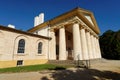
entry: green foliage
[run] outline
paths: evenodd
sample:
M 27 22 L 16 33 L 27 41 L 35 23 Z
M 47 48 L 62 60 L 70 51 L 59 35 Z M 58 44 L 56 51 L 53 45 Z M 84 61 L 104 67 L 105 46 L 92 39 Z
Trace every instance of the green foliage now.
M 24 66 L 14 67 L 10 68 L 6 68 L 0 69 L 0 73 L 7 73 L 20 72 L 27 72 L 34 71 L 47 70 L 55 70 L 59 68 L 61 69 L 65 69 L 67 67 L 63 66 L 56 65 L 50 64 L 42 64 L 40 65 L 36 65 Z
M 111 59 L 120 60 L 120 30 L 116 32 L 112 31 L 113 30 L 109 30 L 107 31 L 104 33 L 102 33 L 104 34 L 100 36 L 100 44 L 102 55 L 102 57 L 109 59 Z

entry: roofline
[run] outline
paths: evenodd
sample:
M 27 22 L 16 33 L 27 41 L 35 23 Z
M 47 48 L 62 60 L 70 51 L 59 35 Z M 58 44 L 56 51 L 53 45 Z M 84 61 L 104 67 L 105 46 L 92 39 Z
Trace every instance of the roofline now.
M 6 31 L 18 33 L 27 35 L 35 37 L 42 38 L 50 40 L 51 38 L 52 37 L 47 37 L 39 35 L 38 35 L 31 33 L 19 30 L 12 28 L 0 25 L 0 30 L 5 30 Z
M 52 25 L 61 20 L 62 20 L 67 17 L 72 16 L 70 17 L 75 16 L 79 16 L 83 21 L 83 22 L 89 26 L 90 26 L 90 28 L 94 30 L 97 34 L 100 34 L 100 31 L 97 24 L 95 19 L 94 16 L 91 17 L 95 20 L 95 26 L 98 28 L 94 29 L 93 25 L 89 22 L 88 22 L 86 18 L 82 17 L 82 14 L 78 12 L 86 13 L 87 14 L 94 15 L 93 14 L 91 11 L 83 9 L 84 8 L 82 8 L 77 7 L 73 9 L 58 16 L 53 18 L 53 19 L 47 21 L 39 25 L 35 26 L 35 27 L 28 30 L 28 32 L 33 32 L 38 29 L 42 28 L 46 26 Z

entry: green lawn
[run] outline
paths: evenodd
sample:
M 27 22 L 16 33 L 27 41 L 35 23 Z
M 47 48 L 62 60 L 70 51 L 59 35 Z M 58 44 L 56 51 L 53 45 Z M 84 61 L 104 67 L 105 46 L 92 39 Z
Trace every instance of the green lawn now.
M 47 70 L 57 70 L 66 69 L 66 66 L 62 66 L 50 64 L 40 64 L 42 65 L 38 65 L 24 66 L 14 67 L 10 68 L 6 68 L 0 69 L 0 73 L 7 73 L 20 72 L 27 72 L 34 71 Z

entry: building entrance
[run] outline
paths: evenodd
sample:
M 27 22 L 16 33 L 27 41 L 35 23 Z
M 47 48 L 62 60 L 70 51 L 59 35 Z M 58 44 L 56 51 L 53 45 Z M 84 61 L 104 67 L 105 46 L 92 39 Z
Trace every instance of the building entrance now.
M 73 60 L 73 36 L 71 32 L 69 32 L 65 27 L 65 41 L 66 45 L 65 43 L 66 47 L 66 50 L 64 54 L 66 55 L 66 60 Z M 59 56 L 60 56 L 59 50 L 61 49 L 59 49 L 60 47 L 58 46 L 63 45 L 65 44 L 59 44 L 60 36 L 59 38 L 60 34 L 59 36 L 59 31 L 58 29 L 55 33 L 56 41 L 56 59 L 59 60 L 60 60 Z M 62 57 L 64 57 L 63 55 Z

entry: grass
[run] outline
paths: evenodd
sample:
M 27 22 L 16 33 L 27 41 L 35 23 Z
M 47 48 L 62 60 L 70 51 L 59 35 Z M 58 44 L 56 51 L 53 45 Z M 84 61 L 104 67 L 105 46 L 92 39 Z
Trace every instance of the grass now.
M 40 64 L 42 65 L 38 65 L 24 66 L 14 67 L 10 68 L 6 68 L 0 69 L 0 73 L 9 73 L 22 72 L 26 72 L 35 71 L 48 70 L 56 70 L 61 69 L 59 70 L 64 69 L 68 68 L 66 66 L 62 66 L 50 64 Z

